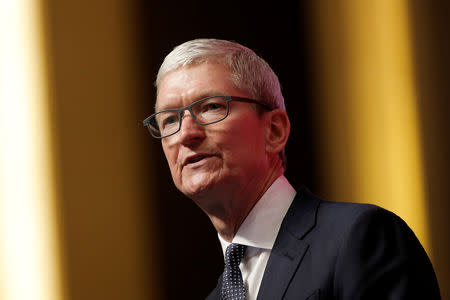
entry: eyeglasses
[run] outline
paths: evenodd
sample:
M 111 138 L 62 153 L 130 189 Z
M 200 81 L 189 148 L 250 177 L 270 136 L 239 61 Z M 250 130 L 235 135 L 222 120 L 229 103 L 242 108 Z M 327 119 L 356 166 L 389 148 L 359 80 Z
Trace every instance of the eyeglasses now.
M 185 110 L 189 111 L 194 121 L 200 125 L 207 125 L 219 122 L 225 119 L 229 113 L 229 102 L 234 101 L 252 103 L 259 105 L 267 110 L 273 110 L 268 106 L 262 104 L 255 100 L 232 96 L 211 96 L 196 101 L 186 107 L 164 110 L 153 114 L 144 120 L 143 123 L 148 129 L 153 137 L 160 139 L 170 136 L 176 133 L 180 130 L 182 121 L 182 115 Z

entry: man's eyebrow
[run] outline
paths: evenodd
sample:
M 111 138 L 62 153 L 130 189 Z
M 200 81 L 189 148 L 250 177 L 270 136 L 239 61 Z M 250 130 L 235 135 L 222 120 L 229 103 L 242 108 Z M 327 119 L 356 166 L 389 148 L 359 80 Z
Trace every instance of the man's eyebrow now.
M 213 96 L 222 96 L 226 94 L 219 92 L 216 90 L 207 90 L 205 91 L 200 92 L 202 93 L 194 94 L 194 96 L 190 96 L 191 100 L 190 103 L 192 103 L 201 99 Z M 179 108 L 179 106 L 176 107 L 172 105 L 170 103 L 162 106 L 158 106 L 156 103 L 154 108 L 156 112 L 167 109 L 175 108 Z
M 196 95 L 195 100 L 191 101 L 194 102 L 201 99 L 213 96 L 222 96 L 225 94 L 221 92 L 219 92 L 216 90 L 206 90 L 208 91 L 203 91 L 203 92 Z

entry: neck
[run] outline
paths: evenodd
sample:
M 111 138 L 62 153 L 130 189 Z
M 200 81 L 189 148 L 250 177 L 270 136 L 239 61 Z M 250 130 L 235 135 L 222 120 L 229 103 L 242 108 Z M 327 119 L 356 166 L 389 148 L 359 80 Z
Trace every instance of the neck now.
M 224 240 L 231 242 L 243 222 L 254 206 L 277 178 L 283 174 L 283 168 L 280 161 L 267 171 L 264 177 L 260 178 L 255 178 L 240 188 L 235 190 L 227 189 L 219 193 L 216 192 L 214 196 L 214 204 L 220 203 L 220 205 L 215 205 L 209 209 L 207 208 L 202 208 L 210 219 L 214 227 Z

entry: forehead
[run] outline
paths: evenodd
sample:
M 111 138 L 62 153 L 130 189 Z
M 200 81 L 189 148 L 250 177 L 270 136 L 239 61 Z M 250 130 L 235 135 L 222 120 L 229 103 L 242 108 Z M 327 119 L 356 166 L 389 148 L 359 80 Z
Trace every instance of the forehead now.
M 208 96 L 217 95 L 229 95 L 247 97 L 248 95 L 239 91 L 234 85 L 231 80 L 231 73 L 226 66 L 216 63 L 208 62 L 184 67 L 168 72 L 162 79 L 158 91 L 156 106 L 157 111 L 165 108 L 186 106 L 197 100 Z

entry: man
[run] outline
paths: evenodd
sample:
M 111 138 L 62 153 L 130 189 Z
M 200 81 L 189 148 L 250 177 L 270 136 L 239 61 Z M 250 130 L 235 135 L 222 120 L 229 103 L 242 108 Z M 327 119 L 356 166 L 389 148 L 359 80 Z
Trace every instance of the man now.
M 217 286 L 207 299 L 410 299 L 415 298 L 440 299 L 438 285 L 431 265 L 425 252 L 408 226 L 397 216 L 376 206 L 322 201 L 305 190 L 295 191 L 283 175 L 285 166 L 284 148 L 289 135 L 290 125 L 277 77 L 267 63 L 246 47 L 233 42 L 211 39 L 197 39 L 180 45 L 167 55 L 158 72 L 156 83 L 157 90 L 156 113 L 143 121 L 153 136 L 160 139 L 176 187 L 199 206 L 208 216 L 216 230 L 224 252 L 225 268 Z

